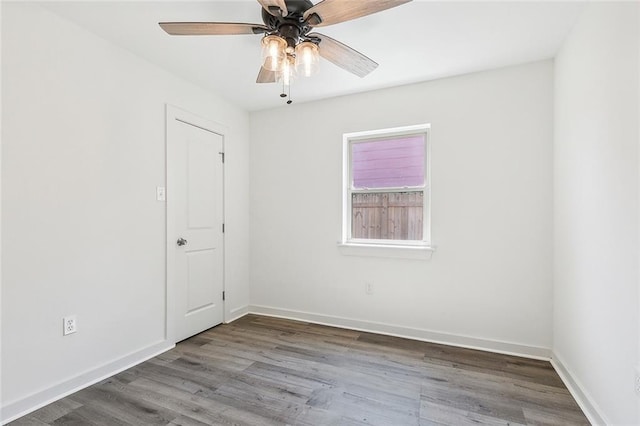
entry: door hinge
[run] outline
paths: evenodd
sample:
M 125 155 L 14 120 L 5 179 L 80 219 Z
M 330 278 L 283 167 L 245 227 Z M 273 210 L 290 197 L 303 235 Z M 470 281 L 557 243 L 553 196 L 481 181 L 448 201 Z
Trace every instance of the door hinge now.
M 225 225 L 223 222 L 222 227 L 222 233 L 226 232 L 225 231 Z
M 225 161 L 225 153 L 223 152 L 219 152 L 219 153 L 221 156 L 222 163 L 226 162 Z
M 222 294 L 222 300 L 225 301 L 225 291 L 223 291 Z

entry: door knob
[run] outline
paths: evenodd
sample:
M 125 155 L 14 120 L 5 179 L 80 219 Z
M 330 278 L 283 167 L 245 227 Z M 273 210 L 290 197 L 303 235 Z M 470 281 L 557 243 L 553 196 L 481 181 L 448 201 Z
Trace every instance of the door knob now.
M 179 246 L 183 246 L 187 244 L 188 242 L 187 240 L 182 237 L 177 240 L 177 245 Z

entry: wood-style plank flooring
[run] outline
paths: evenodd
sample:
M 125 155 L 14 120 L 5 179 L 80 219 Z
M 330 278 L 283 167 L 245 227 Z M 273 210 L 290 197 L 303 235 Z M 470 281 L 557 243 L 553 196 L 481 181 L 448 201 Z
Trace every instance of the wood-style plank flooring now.
M 216 327 L 180 343 L 172 350 L 12 422 L 12 426 L 29 425 L 170 425 L 174 426 L 231 425 L 581 425 L 589 423 L 550 364 L 546 362 L 267 317 L 249 315 L 230 324 Z

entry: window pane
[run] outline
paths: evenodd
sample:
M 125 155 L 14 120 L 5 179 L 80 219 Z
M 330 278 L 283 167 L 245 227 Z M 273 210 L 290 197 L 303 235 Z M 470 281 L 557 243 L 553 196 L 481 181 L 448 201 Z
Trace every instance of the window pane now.
M 424 135 L 413 135 L 372 141 L 351 143 L 351 151 L 353 188 L 380 188 L 420 186 L 424 185 L 425 143 Z
M 423 240 L 423 208 L 424 192 L 418 192 L 363 193 L 352 194 L 352 233 L 351 238 L 362 239 L 407 240 Z

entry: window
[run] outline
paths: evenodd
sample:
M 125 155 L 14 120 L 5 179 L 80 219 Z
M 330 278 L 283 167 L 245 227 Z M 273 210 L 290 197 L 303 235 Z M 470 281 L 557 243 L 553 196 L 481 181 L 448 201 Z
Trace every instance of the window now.
M 343 139 L 344 147 L 344 203 L 342 244 L 351 245 L 426 247 L 430 244 L 429 231 L 429 125 L 419 125 L 407 127 L 345 134 Z

